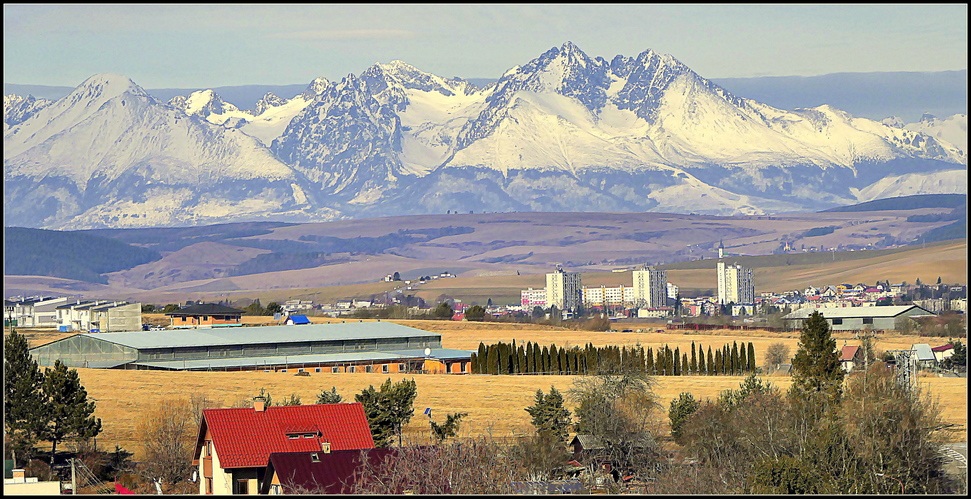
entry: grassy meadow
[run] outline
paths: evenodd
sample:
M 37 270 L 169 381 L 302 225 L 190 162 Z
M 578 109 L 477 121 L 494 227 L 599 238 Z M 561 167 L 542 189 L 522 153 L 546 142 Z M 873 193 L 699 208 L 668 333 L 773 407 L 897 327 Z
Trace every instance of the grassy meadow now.
M 187 399 L 193 394 L 204 394 L 218 407 L 231 405 L 243 399 L 249 399 L 265 387 L 277 401 L 296 393 L 304 403 L 313 403 L 320 391 L 335 387 L 347 401 L 370 385 L 378 386 L 389 377 L 396 381 L 413 377 L 419 385 L 414 417 L 406 428 L 406 442 L 418 444 L 429 442 L 428 418 L 422 414 L 426 407 L 432 407 L 434 420 L 440 422 L 450 412 L 468 412 L 460 431 L 463 436 L 486 435 L 503 438 L 532 431 L 525 408 L 531 405 L 537 388 L 547 392 L 551 385 L 564 392 L 570 388 L 574 376 L 402 375 L 313 373 L 309 376 L 295 376 L 291 373 L 235 372 L 180 372 L 77 369 L 90 396 L 97 400 L 97 415 L 104 421 L 104 431 L 98 439 L 99 447 L 112 448 L 116 444 L 137 453 L 142 451 L 135 434 L 139 418 L 149 408 Z M 457 323 L 442 321 L 395 321 L 401 324 L 442 333 L 444 347 L 473 350 L 479 343 L 532 341 L 547 345 L 554 341 L 558 346 L 581 345 L 591 341 L 596 346 L 609 345 L 680 346 L 683 352 L 693 341 L 714 348 L 733 341 L 753 343 L 760 365 L 768 344 L 781 341 L 794 353 L 798 343 L 798 333 L 779 333 L 760 331 L 707 331 L 703 334 L 685 334 L 678 332 L 610 333 L 578 331 L 539 325 L 491 323 Z M 667 431 L 667 405 L 682 392 L 687 391 L 699 398 L 713 398 L 722 390 L 739 387 L 742 376 L 682 376 L 678 377 L 657 377 L 655 392 L 663 408 L 659 413 L 662 433 Z M 960 430 L 946 435 L 950 441 L 967 441 L 967 379 L 923 376 L 920 382 L 942 406 L 945 420 L 960 425 Z M 877 350 L 904 348 L 931 339 L 894 334 L 878 335 Z M 791 384 L 787 376 L 769 375 L 764 378 L 784 391 Z M 836 333 L 838 347 L 846 341 L 856 344 L 848 334 Z

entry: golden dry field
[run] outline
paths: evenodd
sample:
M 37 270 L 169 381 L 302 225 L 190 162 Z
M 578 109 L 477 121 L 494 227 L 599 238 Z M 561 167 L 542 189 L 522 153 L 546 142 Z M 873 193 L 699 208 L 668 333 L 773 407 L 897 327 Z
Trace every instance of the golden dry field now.
M 432 407 L 434 419 L 439 422 L 450 412 L 469 412 L 462 424 L 462 436 L 489 434 L 500 438 L 532 431 L 524 408 L 532 404 L 536 389 L 547 391 L 553 386 L 562 391 L 569 390 L 573 376 L 406 375 L 313 373 L 309 376 L 295 376 L 287 373 L 239 372 L 184 372 L 78 369 L 83 384 L 98 404 L 97 416 L 103 419 L 104 429 L 98 445 L 107 448 L 116 444 L 137 453 L 142 450 L 135 436 L 140 415 L 150 408 L 175 400 L 188 399 L 191 394 L 204 394 L 220 406 L 229 406 L 242 399 L 249 399 L 264 387 L 278 400 L 296 393 L 304 403 L 312 403 L 320 391 L 335 387 L 348 400 L 370 385 L 378 386 L 389 377 L 395 381 L 413 377 L 418 385 L 415 415 L 406 429 L 406 439 L 413 443 L 426 443 L 429 437 L 427 417 L 422 414 L 426 407 Z M 657 346 L 665 344 L 690 349 L 691 340 L 714 348 L 733 341 L 753 343 L 759 363 L 768 345 L 778 341 L 790 346 L 791 354 L 797 349 L 798 333 L 776 333 L 760 331 L 712 331 L 705 334 L 659 333 L 608 333 L 581 331 L 527 324 L 477 323 L 454 323 L 443 321 L 394 321 L 405 325 L 442 333 L 444 348 L 475 349 L 480 341 L 487 343 L 516 340 L 561 345 L 632 345 Z M 722 390 L 738 387 L 743 376 L 683 376 L 679 377 L 658 377 L 655 392 L 663 408 L 660 420 L 666 430 L 668 404 L 683 391 L 691 392 L 698 398 L 713 398 Z M 942 405 L 944 420 L 961 425 L 960 430 L 947 435 L 953 441 L 967 441 L 967 378 L 922 377 L 921 382 Z M 891 334 L 878 337 L 877 350 L 903 348 L 933 339 Z M 784 390 L 791 384 L 787 376 L 771 375 L 765 379 Z M 854 343 L 848 335 L 836 333 L 838 347 L 845 340 Z

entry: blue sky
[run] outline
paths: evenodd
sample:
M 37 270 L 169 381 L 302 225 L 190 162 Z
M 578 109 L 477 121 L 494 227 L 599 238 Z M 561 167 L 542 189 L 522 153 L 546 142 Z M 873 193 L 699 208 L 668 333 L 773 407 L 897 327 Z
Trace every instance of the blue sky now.
M 250 5 L 4 5 L 4 83 L 74 86 L 93 74 L 108 72 L 126 75 L 145 88 L 199 88 L 251 84 L 302 84 L 320 76 L 336 80 L 349 73 L 358 74 L 374 63 L 401 59 L 425 71 L 448 77 L 496 78 L 512 66 L 524 64 L 552 47 L 570 40 L 590 56 L 635 55 L 649 48 L 672 55 L 706 78 L 801 75 L 807 76 L 841 72 L 966 70 L 967 66 L 967 4 L 915 5 L 631 5 L 627 4 L 451 5 Z

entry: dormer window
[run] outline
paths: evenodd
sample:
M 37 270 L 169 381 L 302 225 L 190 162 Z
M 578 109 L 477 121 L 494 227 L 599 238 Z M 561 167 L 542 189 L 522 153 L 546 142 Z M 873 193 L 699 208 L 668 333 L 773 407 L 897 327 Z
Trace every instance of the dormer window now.
M 300 434 L 289 434 L 287 435 L 288 439 L 296 439 L 300 438 Z
M 305 433 L 304 435 L 303 433 L 303 438 L 315 438 L 317 434 L 313 433 Z
M 311 456 L 312 462 L 317 463 L 321 462 L 320 461 L 318 453 L 311 453 Z

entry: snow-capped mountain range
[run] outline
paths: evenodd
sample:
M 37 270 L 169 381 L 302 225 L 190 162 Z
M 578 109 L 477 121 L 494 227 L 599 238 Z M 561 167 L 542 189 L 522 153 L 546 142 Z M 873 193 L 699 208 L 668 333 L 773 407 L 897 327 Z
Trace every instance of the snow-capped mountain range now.
M 966 116 L 922 119 L 917 125 L 857 118 L 829 106 L 785 111 L 730 94 L 670 56 L 648 50 L 634 57 L 591 58 L 569 42 L 503 74 L 498 81 L 482 89 L 462 79 L 438 77 L 400 61 L 376 65 L 335 82 L 318 77 L 300 94 L 286 99 L 270 93 L 244 111 L 207 89 L 161 103 L 126 77 L 107 74 L 93 76 L 64 98 L 54 101 L 15 96 L 4 96 L 4 225 L 69 229 L 101 227 L 189 225 L 248 220 L 320 221 L 354 217 L 474 211 L 659 211 L 730 215 L 812 210 L 895 195 L 934 193 L 967 193 Z

